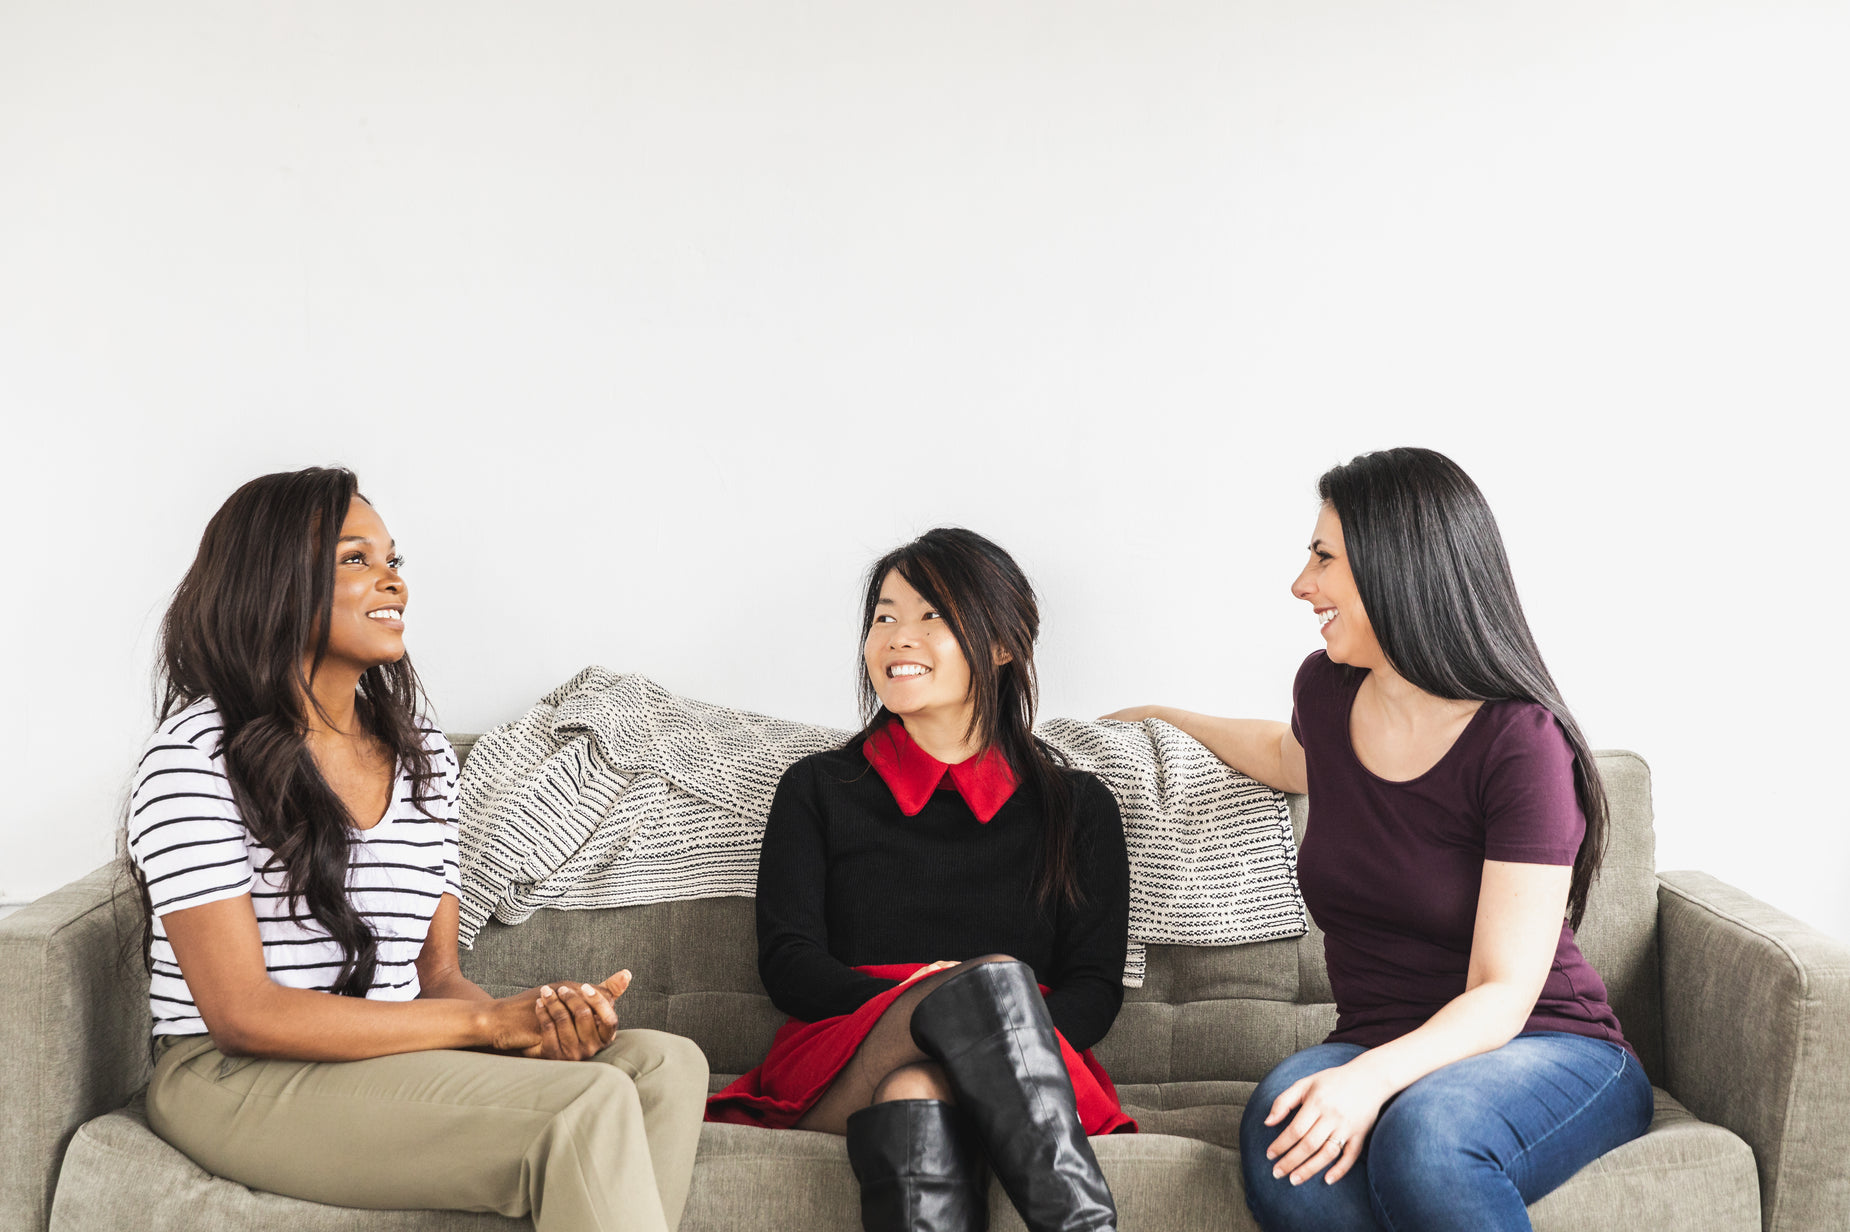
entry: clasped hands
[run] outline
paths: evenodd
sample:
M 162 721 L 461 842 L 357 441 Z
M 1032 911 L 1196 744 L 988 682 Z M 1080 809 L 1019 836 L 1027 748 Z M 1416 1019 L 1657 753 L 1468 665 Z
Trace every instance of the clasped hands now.
M 499 1000 L 496 1013 L 504 1025 L 496 1034 L 495 1049 L 531 1058 L 578 1061 L 592 1058 L 613 1040 L 619 1026 L 615 1003 L 631 983 L 631 974 L 626 968 L 598 984 L 554 982 Z

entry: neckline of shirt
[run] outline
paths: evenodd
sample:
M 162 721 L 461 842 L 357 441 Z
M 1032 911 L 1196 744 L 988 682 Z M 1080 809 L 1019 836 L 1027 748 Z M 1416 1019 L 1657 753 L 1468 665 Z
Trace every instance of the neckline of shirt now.
M 1006 759 L 994 746 L 961 763 L 947 764 L 927 753 L 911 738 L 902 721 L 896 718 L 869 736 L 861 745 L 864 757 L 885 782 L 905 817 L 918 816 L 946 777 L 981 823 L 988 824 L 1013 794 L 1020 782 Z

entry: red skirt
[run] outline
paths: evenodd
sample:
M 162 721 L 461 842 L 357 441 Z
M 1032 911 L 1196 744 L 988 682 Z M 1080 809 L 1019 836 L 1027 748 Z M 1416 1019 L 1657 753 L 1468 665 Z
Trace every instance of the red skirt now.
M 760 1065 L 708 1099 L 707 1121 L 778 1128 L 792 1128 L 826 1091 L 888 1007 L 910 985 L 902 985 L 880 993 L 852 1013 L 808 1024 L 791 1018 L 778 1030 L 768 1055 Z M 1112 1080 L 1090 1052 L 1078 1053 L 1055 1031 L 1074 1090 L 1080 1120 L 1087 1135 L 1137 1131 L 1137 1124 L 1123 1112 Z M 856 969 L 876 977 L 902 980 L 926 964 L 862 966 Z

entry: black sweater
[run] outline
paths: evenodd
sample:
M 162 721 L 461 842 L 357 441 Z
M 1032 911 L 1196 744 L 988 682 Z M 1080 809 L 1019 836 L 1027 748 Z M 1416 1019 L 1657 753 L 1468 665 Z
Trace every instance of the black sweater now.
M 1075 1049 L 1086 1050 L 1105 1035 L 1121 1006 L 1128 916 L 1128 862 L 1119 810 L 1108 789 L 1089 773 L 1067 770 L 1076 812 L 1075 868 L 1082 899 L 1076 907 L 1058 899 L 1042 909 L 1033 891 L 1043 843 L 1041 799 L 1025 780 L 988 824 L 980 823 L 947 776 L 918 816 L 907 818 L 857 743 L 800 760 L 783 775 L 770 812 L 760 855 L 756 905 L 760 977 L 776 1007 L 795 1018 L 811 1022 L 851 1012 L 896 982 L 853 971 L 856 966 L 967 959 L 1002 952 L 1025 962 L 1051 991 L 1046 1000 L 1053 1022 Z

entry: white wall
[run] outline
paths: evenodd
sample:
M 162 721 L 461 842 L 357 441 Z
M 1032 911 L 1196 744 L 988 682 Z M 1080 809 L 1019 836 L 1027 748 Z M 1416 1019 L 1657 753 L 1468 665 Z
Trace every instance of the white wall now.
M 1282 718 L 1295 665 L 1318 641 L 1308 612 L 1290 598 L 1322 468 L 1372 447 L 1418 442 L 1453 453 L 1497 508 L 1541 644 L 1595 744 L 1635 748 L 1654 764 L 1660 867 L 1704 867 L 1850 940 L 1841 502 L 1849 324 L 1847 8 L 1775 1 L 1525 4 L 1162 1 L 1133 4 L 786 4 L 124 3 L 0 4 L 0 392 L 6 424 L 0 899 L 33 898 L 105 859 L 126 774 L 147 727 L 152 633 L 208 515 L 238 482 L 263 471 L 338 460 L 356 468 L 411 559 L 413 651 L 450 729 L 501 723 L 586 663 L 643 671 L 690 695 L 836 724 L 851 722 L 858 572 L 874 554 L 937 522 L 970 524 L 1014 550 L 1044 592 L 1046 712 L 1086 715 L 1147 700 Z

